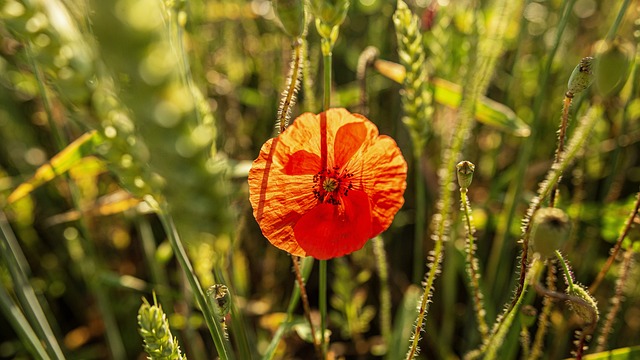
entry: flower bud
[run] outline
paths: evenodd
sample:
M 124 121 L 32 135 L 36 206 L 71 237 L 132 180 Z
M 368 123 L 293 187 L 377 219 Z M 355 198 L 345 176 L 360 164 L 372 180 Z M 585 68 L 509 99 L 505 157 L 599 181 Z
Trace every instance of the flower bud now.
M 283 27 L 285 33 L 294 38 L 302 36 L 305 28 L 306 20 L 306 14 L 304 4 L 304 0 L 275 0 L 274 2 L 275 12 Z
M 593 81 L 594 77 L 593 74 L 593 57 L 583 57 L 580 62 L 574 69 L 569 79 L 568 84 L 568 89 L 567 94 L 571 94 L 571 96 L 579 93 L 589 87 Z
M 604 96 L 611 96 L 621 89 L 627 80 L 634 55 L 634 50 L 631 44 L 622 40 L 617 40 L 610 44 L 601 44 L 596 58 L 595 71 L 595 80 L 597 88 L 600 94 Z
M 534 251 L 540 254 L 543 259 L 553 257 L 556 250 L 560 249 L 567 239 L 569 234 L 570 228 L 569 218 L 563 210 L 556 208 L 541 208 L 535 212 L 532 219 L 530 245 Z
M 599 313 L 596 301 L 590 293 L 579 284 L 574 284 L 573 288 L 567 288 L 567 294 L 577 297 L 584 301 L 585 303 L 568 300 L 568 303 L 573 312 L 583 321 L 587 324 L 593 324 L 599 320 Z
M 349 7 L 349 0 L 310 0 L 310 7 L 313 14 L 316 18 L 318 20 L 331 29 L 340 26 L 346 17 L 347 11 Z
M 230 309 L 230 298 L 229 291 L 226 285 L 222 284 L 216 284 L 207 289 L 207 296 L 209 296 L 212 301 L 212 305 L 214 313 L 219 320 L 223 322 Z
M 456 165 L 457 169 L 457 175 L 458 183 L 461 189 L 466 191 L 471 184 L 473 178 L 473 174 L 475 170 L 475 165 L 468 161 L 461 161 Z

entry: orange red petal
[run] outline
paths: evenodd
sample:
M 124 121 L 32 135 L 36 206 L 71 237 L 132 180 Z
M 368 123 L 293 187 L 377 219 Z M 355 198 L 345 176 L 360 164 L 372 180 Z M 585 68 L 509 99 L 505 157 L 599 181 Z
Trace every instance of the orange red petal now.
M 363 116 L 349 113 L 346 109 L 330 109 L 318 115 L 307 113 L 300 116 L 279 136 L 264 144 L 249 173 L 250 200 L 257 220 L 264 235 L 273 245 L 294 255 L 301 256 L 309 255 L 321 259 L 325 259 L 344 255 L 359 249 L 371 238 L 388 228 L 397 212 L 404 202 L 403 195 L 406 185 L 407 166 L 397 145 L 389 136 L 379 136 L 376 126 Z

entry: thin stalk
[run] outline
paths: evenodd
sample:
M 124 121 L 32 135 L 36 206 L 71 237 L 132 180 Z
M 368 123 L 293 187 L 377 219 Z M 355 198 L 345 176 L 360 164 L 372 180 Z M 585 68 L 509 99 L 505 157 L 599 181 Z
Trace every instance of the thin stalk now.
M 263 360 L 272 360 L 276 351 L 275 351 L 283 335 L 289 328 L 293 317 L 293 313 L 297 306 L 301 296 L 301 289 L 296 281 L 296 285 L 291 295 L 287 309 L 287 316 L 286 321 L 282 322 L 271 341 L 262 359 Z M 301 275 L 303 282 L 308 278 L 312 269 L 314 261 L 313 257 L 307 257 L 303 259 Z
M 332 63 L 332 55 L 331 51 L 327 52 L 323 50 L 323 63 L 324 69 L 323 82 L 324 86 L 323 103 L 323 110 L 325 111 L 330 108 L 331 89 Z M 322 39 L 323 42 L 328 40 Z
M 624 301 L 624 288 L 627 283 L 630 271 L 634 262 L 633 259 L 634 252 L 632 247 L 629 247 L 625 253 L 622 262 L 619 275 L 617 281 L 616 280 L 615 294 L 610 301 L 610 308 L 605 318 L 605 322 L 602 326 L 602 330 L 597 340 L 597 345 L 596 352 L 601 352 L 605 350 L 608 340 L 609 335 L 613 332 L 613 325 Z
M 611 43 L 614 39 L 618 29 L 623 19 L 627 9 L 631 2 L 630 0 L 623 0 L 622 3 L 621 7 L 614 22 L 607 33 L 606 40 L 607 43 Z
M 326 326 L 327 306 L 327 260 L 319 260 L 319 307 L 321 319 L 321 329 L 320 340 L 321 347 L 322 359 L 326 359 L 328 347 L 328 343 L 325 337 Z
M 316 335 L 315 327 L 312 321 L 311 317 L 311 313 L 309 303 L 304 281 L 301 270 L 299 264 L 299 257 L 292 257 L 292 261 L 294 270 L 296 277 L 296 281 L 300 295 L 303 305 L 305 316 L 309 324 L 314 347 L 319 356 L 323 354 L 320 345 L 318 337 Z
M 558 132 L 558 145 L 554 157 L 554 162 L 557 163 L 560 155 L 564 150 L 567 126 L 568 126 L 569 111 L 573 97 L 573 93 L 567 92 L 565 95 L 563 102 L 563 108 L 562 112 L 561 123 Z M 554 208 L 556 199 L 559 194 L 559 181 L 555 185 L 550 195 L 549 206 Z
M 471 211 L 467 194 L 467 189 L 461 188 L 460 192 L 462 208 L 464 214 L 467 231 L 466 252 L 466 269 L 475 310 L 475 313 L 478 324 L 478 328 L 483 341 L 489 336 L 489 329 L 485 319 L 486 313 L 483 300 L 484 296 L 480 288 L 479 279 L 480 281 L 480 274 L 478 260 L 475 255 L 476 246 L 474 233 L 475 231 L 471 221 Z
M 559 156 L 559 160 L 553 164 L 546 176 L 545 180 L 541 182 L 536 196 L 531 200 L 528 210 L 523 220 L 521 244 L 522 242 L 522 252 L 520 256 L 520 276 L 516 292 L 511 304 L 512 307 L 517 300 L 524 286 L 528 259 L 528 245 L 531 228 L 531 218 L 535 212 L 539 209 L 543 201 L 550 193 L 553 187 L 559 180 L 563 171 L 571 164 L 584 145 L 597 120 L 601 118 L 602 109 L 601 106 L 595 105 L 590 108 L 588 112 L 581 120 L 578 126 L 575 130 L 566 150 Z
M 563 270 L 569 293 L 573 293 L 575 284 L 574 283 L 572 274 L 570 270 L 566 261 L 560 252 L 560 251 L 556 250 L 555 253 L 556 257 L 561 265 Z
M 301 70 L 303 65 L 302 50 L 302 38 L 296 38 L 293 42 L 292 58 L 291 60 L 289 73 L 287 77 L 285 89 L 282 93 L 276 122 L 279 133 L 282 133 L 288 126 L 291 115 L 292 107 L 295 105 L 297 93 L 300 86 Z
M 497 354 L 503 343 L 513 322 L 517 315 L 525 297 L 526 291 L 522 290 L 519 294 L 514 306 L 507 312 L 502 321 L 498 324 L 498 328 L 493 333 L 486 346 L 487 352 L 484 358 L 486 360 L 492 360 L 497 358 Z M 525 288 L 532 284 L 536 284 L 537 282 L 543 266 L 543 261 L 536 257 L 532 261 L 530 269 L 527 271 L 527 275 L 525 279 Z
M 415 165 L 414 169 L 415 175 L 415 202 L 416 200 L 415 217 L 414 246 L 413 252 L 413 273 L 412 280 L 414 283 L 418 283 L 423 274 L 424 260 L 424 244 L 426 221 L 426 189 L 424 177 L 422 171 L 421 160 L 422 150 L 417 148 L 414 152 Z
M 414 358 L 418 351 L 418 344 L 433 293 L 433 287 L 440 270 L 440 266 L 444 253 L 444 243 L 449 235 L 449 226 L 453 196 L 451 184 L 456 176 L 457 157 L 461 156 L 466 141 L 474 124 L 473 117 L 476 102 L 480 95 L 485 93 L 492 75 L 494 71 L 498 56 L 502 53 L 502 40 L 505 34 L 507 26 L 517 6 L 515 2 L 503 0 L 496 3 L 494 9 L 499 15 L 483 39 L 478 45 L 477 58 L 472 58 L 469 68 L 474 70 L 468 72 L 466 77 L 468 85 L 465 90 L 460 108 L 456 125 L 453 132 L 449 147 L 444 152 L 444 160 L 440 171 L 440 200 L 437 207 L 437 212 L 434 216 L 432 222 L 434 232 L 432 236 L 435 243 L 430 259 L 429 269 L 424 284 L 424 293 L 419 305 L 419 312 L 416 322 L 412 341 L 406 359 L 410 360 Z
M 553 307 L 554 303 L 550 297 L 543 297 L 543 307 L 538 318 L 538 326 L 530 353 L 526 358 L 529 360 L 536 360 L 543 354 L 544 338 L 547 332 L 549 325 L 549 320 Z M 547 287 L 550 291 L 556 291 L 556 269 L 554 263 L 549 259 L 547 266 L 547 277 L 546 281 Z
M 521 199 L 521 195 L 526 171 L 530 163 L 534 145 L 538 143 L 538 130 L 537 125 L 541 123 L 540 119 L 543 102 L 547 97 L 548 91 L 538 91 L 533 104 L 532 111 L 531 132 L 530 136 L 526 138 L 518 155 L 518 161 L 516 167 L 516 175 L 507 193 L 505 204 L 506 221 L 500 232 L 496 237 L 495 244 L 490 255 L 488 277 L 494 278 L 499 271 L 500 261 L 504 258 L 503 252 L 511 226 L 515 218 L 516 209 Z M 572 14 L 572 10 L 576 0 L 565 0 L 563 3 L 563 14 L 558 24 L 553 45 L 548 54 L 542 71 L 539 76 L 539 84 L 547 84 L 551 73 L 551 69 L 565 29 Z M 521 259 L 521 266 L 520 282 L 522 282 L 525 270 L 524 263 L 525 259 Z M 518 299 L 518 294 L 514 297 Z
M 0 286 L 0 310 L 8 321 L 20 339 L 22 344 L 24 345 L 32 356 L 37 359 L 47 360 L 51 358 L 44 348 L 40 340 L 41 338 L 36 333 L 27 319 L 26 319 L 19 306 L 14 303 L 9 293 L 5 290 L 4 286 Z
M 222 360 L 234 359 L 233 353 L 228 348 L 229 346 L 220 325 L 216 320 L 214 315 L 207 304 L 206 298 L 190 261 L 188 258 L 186 251 L 182 244 L 178 233 L 172 218 L 168 212 L 167 206 L 165 204 L 157 213 L 162 224 L 174 253 L 192 289 L 196 302 L 203 313 L 203 316 L 211 334 L 219 357 Z
M 0 211 L 0 253 L 13 282 L 14 292 L 25 314 L 27 320 L 33 328 L 36 335 L 46 346 L 47 357 L 55 359 L 64 359 L 65 357 L 58 343 L 34 291 L 28 280 L 27 275 L 23 272 L 16 259 L 24 256 L 21 252 L 14 234 L 8 222 L 4 211 Z
M 592 293 L 596 291 L 604 277 L 612 265 L 620 250 L 622 242 L 627 235 L 630 229 L 632 224 L 635 217 L 638 213 L 640 206 L 640 192 L 639 192 L 635 203 L 634 208 L 627 219 L 623 228 L 610 255 L 605 264 L 601 269 L 596 278 L 589 288 L 589 292 Z
M 384 240 L 379 236 L 372 240 L 373 242 L 373 248 L 380 284 L 380 329 L 387 348 L 391 345 L 391 293 L 389 287 L 389 278 L 386 254 L 384 247 Z
M 126 354 L 119 329 L 106 292 L 99 280 L 99 276 L 94 276 L 102 270 L 100 266 L 96 267 L 95 264 L 99 264 L 96 254 L 96 249 L 84 217 L 80 217 L 79 225 L 82 235 L 82 246 L 84 251 L 88 254 L 88 258 L 84 259 L 80 266 L 82 274 L 89 288 L 96 298 L 105 326 L 106 339 L 113 358 L 123 358 Z M 30 44 L 27 48 L 27 54 L 30 60 L 33 71 L 36 77 L 39 91 L 55 143 L 58 151 L 62 150 L 67 144 L 54 120 L 51 101 L 48 96 L 47 89 L 35 58 L 30 51 Z M 77 209 L 81 209 L 81 194 L 74 181 L 69 178 L 68 173 L 63 176 L 67 181 L 74 206 Z

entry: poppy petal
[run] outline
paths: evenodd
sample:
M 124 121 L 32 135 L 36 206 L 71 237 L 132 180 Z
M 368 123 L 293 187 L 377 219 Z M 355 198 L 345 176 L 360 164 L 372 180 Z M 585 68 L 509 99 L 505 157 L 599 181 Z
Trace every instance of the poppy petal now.
M 368 194 L 371 201 L 372 223 L 372 230 L 371 237 L 378 235 L 389 227 L 395 215 L 404 203 L 403 193 L 406 188 L 407 165 L 397 145 L 393 139 L 382 134 L 374 141 L 368 142 L 361 151 L 355 154 L 346 166 L 354 173 L 353 181 L 354 189 L 361 190 Z
M 369 197 L 362 191 L 350 191 L 347 196 L 341 196 L 342 205 L 334 205 L 327 203 L 320 203 L 301 217 L 293 229 L 297 242 L 307 254 L 318 259 L 327 259 L 345 255 L 362 248 L 370 237 L 372 223 Z
M 274 138 L 266 142 L 263 146 L 258 157 L 254 162 L 248 176 L 250 199 L 254 216 L 259 224 L 263 234 L 273 245 L 296 256 L 306 256 L 305 252 L 297 243 L 294 236 L 293 227 L 300 217 L 318 203 L 311 190 L 313 183 L 313 175 L 287 175 L 283 170 L 282 162 L 277 161 L 280 151 L 280 138 Z
M 320 164 L 321 160 L 319 156 L 315 154 L 309 152 L 305 150 L 299 150 L 292 154 L 287 161 L 284 166 L 284 172 L 289 175 L 313 175 L 317 174 L 321 166 Z
M 348 161 L 360 148 L 367 138 L 368 135 L 366 126 L 364 122 L 356 122 L 343 125 L 338 130 L 336 134 L 334 146 L 334 164 L 339 167 L 344 166 Z

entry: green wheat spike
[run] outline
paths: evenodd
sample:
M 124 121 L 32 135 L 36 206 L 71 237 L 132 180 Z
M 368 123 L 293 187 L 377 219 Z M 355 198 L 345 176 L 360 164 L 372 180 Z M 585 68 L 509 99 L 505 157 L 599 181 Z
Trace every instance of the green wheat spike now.
M 418 156 L 426 144 L 429 133 L 429 126 L 428 122 L 433 110 L 431 106 L 432 96 L 428 86 L 428 76 L 425 66 L 425 54 L 418 16 L 414 15 L 404 2 L 400 0 L 393 17 L 398 43 L 398 53 L 401 64 L 405 66 L 406 72 L 402 94 L 402 103 L 404 111 L 403 121 L 408 127 L 414 146 L 414 151 Z
M 138 318 L 139 332 L 143 339 L 145 352 L 149 355 L 148 359 L 155 360 L 187 360 L 186 356 L 182 354 L 177 339 L 173 337 L 169 325 L 166 315 L 158 304 L 154 295 L 154 304 L 150 305 L 148 301 L 144 298 L 138 313 Z

